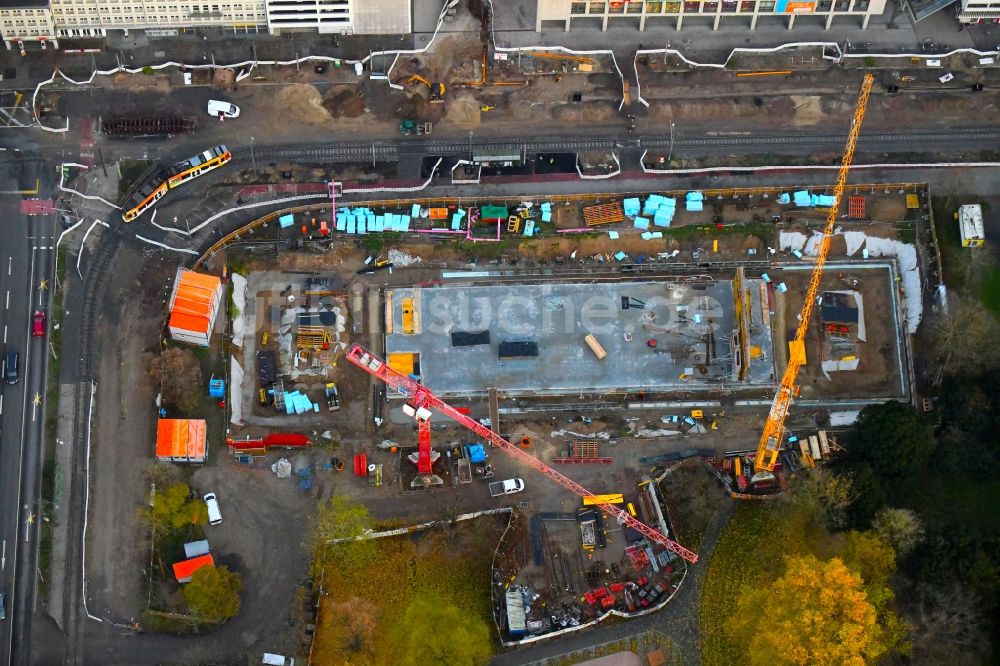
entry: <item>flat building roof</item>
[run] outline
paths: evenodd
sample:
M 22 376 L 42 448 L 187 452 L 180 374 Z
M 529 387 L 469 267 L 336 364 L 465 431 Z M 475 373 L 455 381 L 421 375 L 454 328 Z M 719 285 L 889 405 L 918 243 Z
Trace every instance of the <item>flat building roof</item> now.
M 441 395 L 472 395 L 495 387 L 509 395 L 565 395 L 582 392 L 649 391 L 657 392 L 700 391 L 768 385 L 773 381 L 773 356 L 762 280 L 747 280 L 752 353 L 748 355 L 749 366 L 744 382 L 738 379 L 739 354 L 735 336 L 737 327 L 732 281 L 697 277 L 604 282 L 544 282 L 529 284 L 448 284 L 436 287 L 394 289 L 386 293 L 386 354 L 418 354 L 421 382 Z M 419 327 L 406 329 L 401 325 L 404 300 L 414 308 Z M 584 339 L 592 334 L 607 355 L 601 360 Z M 456 334 L 470 334 L 479 344 L 455 344 Z

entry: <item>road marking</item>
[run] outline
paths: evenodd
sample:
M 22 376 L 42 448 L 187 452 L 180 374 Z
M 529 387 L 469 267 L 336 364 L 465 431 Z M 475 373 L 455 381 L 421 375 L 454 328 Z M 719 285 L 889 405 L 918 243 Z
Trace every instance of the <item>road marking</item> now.
M 4 330 L 4 334 L 3 339 L 5 345 L 7 341 L 7 326 L 5 323 Z
M 3 413 L 3 396 L 4 395 L 0 394 L 0 415 L 4 414 Z
M 6 295 L 6 304 L 5 309 L 9 309 L 10 292 L 11 291 L 7 290 Z
M 0 570 L 5 569 L 6 555 L 6 545 L 7 541 L 3 539 L 2 555 L 0 555 Z
M 12 271 L 12 257 L 9 257 L 8 266 L 8 276 L 10 276 Z
M 25 444 L 27 437 L 27 422 L 22 418 L 21 434 L 18 461 L 18 473 L 16 503 L 20 504 L 22 500 L 22 482 L 24 462 Z M 16 602 L 18 548 L 16 542 L 13 553 L 11 584 L 12 593 L 9 611 L 12 618 L 18 610 Z M 28 285 L 34 283 L 35 277 L 35 253 L 31 253 L 29 261 L 29 276 Z M 28 344 L 25 354 L 24 368 L 30 368 L 30 361 L 33 345 Z M 7 654 L 12 653 L 14 632 L 11 631 L 8 637 Z M 22 405 L 22 414 L 26 411 L 28 394 L 26 389 L 23 394 Z M 28 526 L 26 523 L 25 542 L 29 541 Z M 27 315 L 31 318 L 31 304 L 29 299 Z M 30 373 L 26 373 L 26 382 Z
M 40 406 L 42 401 L 41 394 L 36 392 L 36 393 L 33 399 L 32 422 L 36 421 L 37 408 Z

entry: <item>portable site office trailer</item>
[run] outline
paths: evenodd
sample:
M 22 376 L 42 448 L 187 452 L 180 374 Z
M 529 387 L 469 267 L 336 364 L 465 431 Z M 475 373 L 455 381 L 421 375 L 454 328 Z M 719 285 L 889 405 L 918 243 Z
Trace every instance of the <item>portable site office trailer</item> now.
M 985 236 L 982 209 L 979 204 L 973 204 L 969 205 L 962 205 L 959 209 L 957 216 L 958 218 L 961 243 L 963 247 L 979 247 L 984 244 Z

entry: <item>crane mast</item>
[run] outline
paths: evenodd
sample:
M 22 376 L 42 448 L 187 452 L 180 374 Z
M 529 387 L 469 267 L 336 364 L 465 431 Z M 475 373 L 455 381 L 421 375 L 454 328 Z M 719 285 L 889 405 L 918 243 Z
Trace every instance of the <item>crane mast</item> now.
M 355 344 L 346 353 L 347 360 L 384 382 L 408 401 L 415 408 L 428 410 L 433 409 L 464 426 L 506 453 L 581 497 L 594 496 L 581 485 L 548 466 L 537 458 L 517 447 L 490 429 L 443 401 L 418 381 L 389 367 L 387 363 L 359 345 Z M 698 555 L 633 517 L 626 511 L 612 504 L 600 504 L 601 508 L 621 523 L 629 526 L 651 541 L 661 544 L 690 563 L 697 563 Z
M 781 449 L 785 422 L 792 400 L 797 394 L 796 380 L 800 367 L 806 363 L 805 339 L 815 306 L 824 267 L 830 247 L 833 232 L 850 167 L 852 163 L 867 104 L 874 79 L 871 74 L 865 74 L 857 101 L 847 142 L 833 192 L 834 202 L 830 209 L 805 297 L 794 339 L 789 342 L 789 359 L 760 438 L 755 461 L 755 470 L 771 471 L 775 468 Z

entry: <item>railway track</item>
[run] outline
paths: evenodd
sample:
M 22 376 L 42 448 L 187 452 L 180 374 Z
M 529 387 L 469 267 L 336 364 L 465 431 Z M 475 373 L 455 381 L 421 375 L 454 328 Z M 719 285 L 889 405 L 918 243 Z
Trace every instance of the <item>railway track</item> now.
M 70 497 L 69 524 L 77 527 L 67 543 L 66 561 L 67 565 L 64 604 L 64 627 L 67 638 L 66 663 L 85 665 L 83 634 L 84 625 L 82 552 L 85 536 L 83 529 L 85 505 L 84 498 L 88 483 L 85 439 L 89 426 L 91 386 L 94 379 L 94 346 L 99 319 L 100 297 L 123 240 L 122 225 L 118 224 L 111 229 L 107 238 L 102 238 L 84 276 L 80 324 L 78 329 L 80 356 L 78 364 L 74 402 L 74 444 L 72 458 L 72 476 Z

